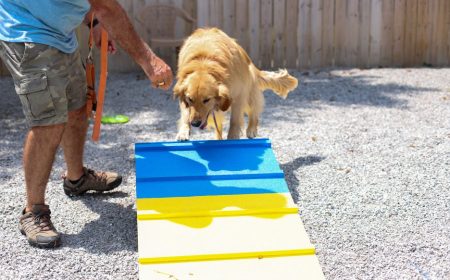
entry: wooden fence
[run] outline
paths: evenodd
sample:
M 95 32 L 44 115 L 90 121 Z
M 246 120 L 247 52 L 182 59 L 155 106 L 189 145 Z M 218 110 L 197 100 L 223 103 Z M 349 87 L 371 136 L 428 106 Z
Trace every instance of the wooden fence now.
M 450 66 L 450 0 L 119 0 L 129 15 L 141 36 L 148 38 L 146 31 L 136 19 L 137 13 L 148 4 L 161 3 L 174 5 L 183 9 L 197 19 L 197 26 L 217 26 L 236 39 L 249 53 L 255 64 L 263 68 L 273 68 L 284 67 L 302 69 L 312 69 L 326 67 L 401 67 L 424 66 Z M 121 53 L 110 59 L 111 71 L 128 71 L 138 69 L 126 54 Z M 193 29 L 181 21 L 174 21 L 175 37 L 186 37 Z M 85 45 L 86 34 L 83 30 L 81 44 Z
M 444 0 L 260 0 L 198 0 L 198 22 L 200 26 L 218 26 L 236 38 L 245 48 L 257 64 L 264 68 L 275 67 L 284 67 L 304 69 L 334 66 L 355 67 L 401 67 L 431 65 L 436 66 L 450 65 L 450 0 Z

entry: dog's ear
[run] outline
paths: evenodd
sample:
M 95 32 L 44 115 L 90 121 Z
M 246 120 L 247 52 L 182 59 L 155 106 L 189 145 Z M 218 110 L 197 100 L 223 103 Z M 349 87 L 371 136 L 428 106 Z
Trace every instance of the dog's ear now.
M 218 106 L 220 110 L 225 111 L 231 106 L 231 98 L 229 95 L 229 91 L 227 87 L 225 85 L 221 84 L 218 87 Z
M 179 80 L 174 87 L 173 90 L 174 98 L 179 98 L 180 100 L 184 100 L 186 88 L 185 87 Z
M 183 83 L 179 82 L 175 85 L 173 90 L 174 98 L 178 98 L 180 102 L 183 102 L 186 108 L 190 106 L 189 105 L 186 101 L 185 95 L 186 89 L 185 85 Z

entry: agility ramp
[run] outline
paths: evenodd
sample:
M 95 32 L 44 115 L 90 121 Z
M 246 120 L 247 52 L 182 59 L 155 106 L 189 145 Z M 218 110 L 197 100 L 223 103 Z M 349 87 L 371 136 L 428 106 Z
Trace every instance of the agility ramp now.
M 309 239 L 298 214 L 298 209 L 291 197 L 282 172 L 271 148 L 271 142 L 267 139 L 247 140 L 170 142 L 150 143 L 139 143 L 135 145 L 139 267 L 140 279 L 169 279 L 238 280 L 244 279 L 273 280 L 325 279 L 315 254 L 315 250 Z

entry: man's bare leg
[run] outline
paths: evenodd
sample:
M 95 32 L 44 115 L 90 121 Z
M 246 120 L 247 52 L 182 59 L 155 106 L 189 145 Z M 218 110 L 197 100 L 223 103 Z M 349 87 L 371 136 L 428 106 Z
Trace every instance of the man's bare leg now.
M 84 105 L 82 108 L 72 111 L 68 113 L 68 121 L 65 128 L 61 143 L 63 148 L 65 160 L 67 167 L 67 172 L 66 177 L 70 180 L 76 180 L 80 178 L 83 174 L 83 159 L 84 147 L 88 125 L 87 117 L 86 112 L 86 108 Z
M 34 127 L 30 129 L 25 141 L 23 162 L 24 164 L 25 178 L 27 197 L 27 202 L 26 211 L 30 211 L 33 204 L 45 204 L 45 193 L 46 187 L 50 174 L 57 149 L 64 131 L 64 124 L 60 124 L 58 125 Z
M 96 171 L 89 169 L 85 172 L 83 164 L 83 154 L 88 124 L 85 105 L 83 107 L 77 110 L 69 112 L 68 122 L 63 135 L 61 143 L 64 151 L 64 155 L 67 166 L 67 171 L 66 178 L 63 183 L 64 191 L 68 196 L 78 196 L 83 194 L 87 191 L 93 190 L 98 192 L 109 191 L 120 185 L 122 181 L 122 176 L 114 172 Z

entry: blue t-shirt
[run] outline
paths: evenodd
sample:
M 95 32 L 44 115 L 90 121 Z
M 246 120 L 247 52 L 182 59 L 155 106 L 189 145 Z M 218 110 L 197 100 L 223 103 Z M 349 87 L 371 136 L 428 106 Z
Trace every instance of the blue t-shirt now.
M 75 30 L 82 22 L 86 14 L 90 8 L 90 3 L 86 0 L 0 0 L 0 40 L 11 42 L 29 42 L 45 44 L 57 48 L 63 52 L 68 53 L 73 53 L 78 46 Z

